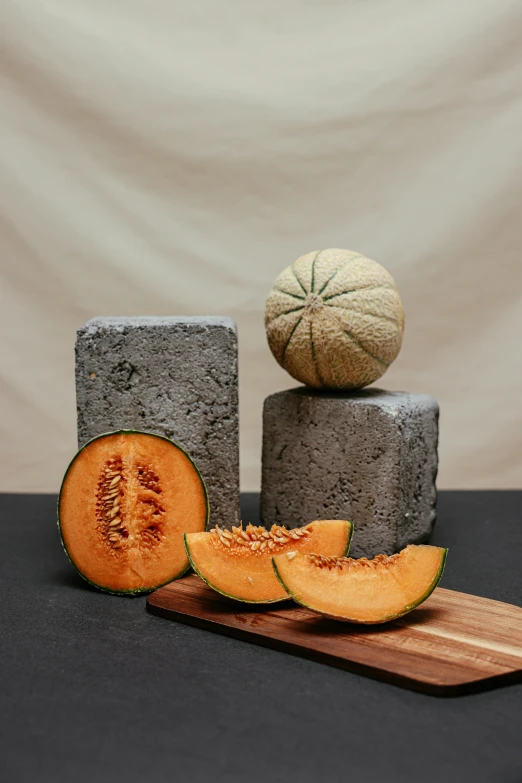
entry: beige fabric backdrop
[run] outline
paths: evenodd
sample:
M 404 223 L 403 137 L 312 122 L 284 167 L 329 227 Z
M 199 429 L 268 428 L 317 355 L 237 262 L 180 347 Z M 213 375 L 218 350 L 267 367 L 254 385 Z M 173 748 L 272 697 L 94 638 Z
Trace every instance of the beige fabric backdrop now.
M 442 406 L 439 487 L 522 487 L 522 269 L 521 265 L 522 143 L 522 3 L 518 0 L 355 0 L 344 2 L 301 0 L 250 2 L 159 0 L 3 0 L 2 11 L 1 261 L 1 490 L 55 490 L 75 446 L 73 348 L 76 327 L 98 314 L 229 314 L 238 321 L 240 335 L 242 486 L 249 491 L 259 485 L 262 398 L 294 383 L 274 362 L 266 345 L 262 317 L 265 296 L 278 271 L 305 251 L 332 246 L 356 249 L 383 263 L 395 276 L 405 303 L 407 326 L 403 352 L 379 385 L 432 393 Z

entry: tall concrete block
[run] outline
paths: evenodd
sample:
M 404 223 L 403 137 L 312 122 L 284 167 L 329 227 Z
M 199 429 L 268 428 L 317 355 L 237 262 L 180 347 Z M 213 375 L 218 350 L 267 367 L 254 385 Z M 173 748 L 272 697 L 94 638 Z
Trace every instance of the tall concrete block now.
M 356 557 L 396 552 L 408 544 L 425 542 L 429 538 L 435 521 L 438 430 L 439 409 L 436 400 L 426 395 L 370 389 L 349 393 L 337 393 L 298 388 L 271 395 L 264 401 L 261 515 L 264 524 L 280 523 L 303 525 L 315 519 L 343 518 L 355 523 L 351 554 Z
M 95 318 L 78 330 L 76 345 L 76 378 L 78 441 L 79 447 L 98 434 L 117 429 L 136 429 L 164 435 L 172 439 L 189 452 L 203 475 L 209 494 L 212 521 L 229 527 L 239 521 L 239 449 L 237 335 L 235 323 L 229 318 L 202 316 L 198 317 L 111 317 Z

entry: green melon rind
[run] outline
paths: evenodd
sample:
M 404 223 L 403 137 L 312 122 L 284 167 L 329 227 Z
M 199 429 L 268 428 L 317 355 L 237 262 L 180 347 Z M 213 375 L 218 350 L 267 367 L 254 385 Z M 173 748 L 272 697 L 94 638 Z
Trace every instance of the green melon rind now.
M 195 469 L 200 479 L 204 491 L 206 506 L 206 520 L 203 532 L 207 530 L 210 516 L 210 507 L 207 488 L 204 480 L 196 464 L 188 452 L 172 440 L 156 433 L 136 430 L 122 430 L 106 432 L 94 437 L 84 444 L 78 451 L 70 462 L 62 480 L 57 503 L 57 521 L 60 538 L 63 549 L 67 557 L 78 573 L 88 584 L 104 592 L 116 595 L 125 595 L 130 597 L 155 590 L 183 576 L 190 569 L 190 562 L 178 573 L 162 583 L 149 587 L 140 588 L 133 590 L 115 590 L 103 585 L 98 584 L 88 579 L 77 566 L 67 549 L 63 538 L 60 519 L 60 503 L 62 491 L 66 481 L 68 473 L 76 459 L 90 444 L 99 439 L 110 436 L 123 434 L 124 435 L 135 434 L 152 436 L 169 442 L 187 457 Z
M 349 527 L 348 535 L 347 544 L 344 555 L 343 554 L 344 557 L 348 556 L 349 551 L 351 544 L 352 539 L 354 530 L 354 526 L 352 522 L 347 520 L 346 520 Z
M 228 598 L 242 603 L 257 604 L 270 604 L 279 602 L 289 600 L 290 596 L 276 599 L 255 601 L 241 598 L 223 591 L 205 577 L 197 567 L 191 555 L 189 546 L 186 535 L 185 533 L 183 537 L 184 539 L 185 548 L 189 561 L 190 565 L 196 574 L 212 589 L 216 592 Z M 347 543 L 344 556 L 348 554 L 353 534 L 353 523 L 346 520 L 348 527 Z
M 439 569 L 432 583 L 427 591 L 415 602 L 409 605 L 401 612 L 377 621 L 363 621 L 332 615 L 322 612 L 298 599 L 286 585 L 283 580 L 272 557 L 272 562 L 274 570 L 279 581 L 289 595 L 295 602 L 324 617 L 339 621 L 350 622 L 355 624 L 374 625 L 380 624 L 400 618 L 413 610 L 422 604 L 431 595 L 441 579 L 444 569 L 448 550 L 446 547 L 441 554 L 441 561 Z

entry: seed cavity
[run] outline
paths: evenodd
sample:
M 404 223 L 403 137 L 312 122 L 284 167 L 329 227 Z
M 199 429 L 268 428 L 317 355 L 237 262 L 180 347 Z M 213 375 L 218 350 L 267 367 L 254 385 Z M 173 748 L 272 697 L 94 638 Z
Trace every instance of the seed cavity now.
M 373 569 L 378 567 L 394 565 L 400 554 L 389 555 L 380 554 L 371 559 L 365 557 L 357 558 L 327 556 L 311 553 L 308 556 L 310 564 L 322 569 L 327 568 L 328 570 L 337 569 L 341 570 L 362 569 Z
M 291 530 L 279 525 L 273 525 L 269 531 L 263 527 L 249 524 L 244 528 L 242 522 L 240 526 L 232 526 L 231 530 L 221 528 L 217 525 L 211 530 L 213 542 L 217 545 L 221 545 L 228 549 L 243 548 L 249 549 L 253 553 L 277 550 L 294 541 L 299 541 L 308 537 L 312 531 L 307 527 L 297 528 Z
M 125 463 L 119 455 L 108 460 L 102 469 L 98 481 L 96 513 L 101 533 L 111 550 L 126 550 L 133 547 L 152 547 L 157 545 L 163 537 L 163 525 L 162 518 L 165 512 L 160 500 L 161 488 L 159 477 L 152 466 L 140 464 L 132 467 Z M 133 499 L 132 508 L 128 508 L 130 495 Z
M 143 465 L 139 465 L 137 468 L 137 474 L 138 481 L 143 488 L 152 492 L 158 495 L 162 493 L 159 477 L 155 471 L 153 470 L 151 466 Z

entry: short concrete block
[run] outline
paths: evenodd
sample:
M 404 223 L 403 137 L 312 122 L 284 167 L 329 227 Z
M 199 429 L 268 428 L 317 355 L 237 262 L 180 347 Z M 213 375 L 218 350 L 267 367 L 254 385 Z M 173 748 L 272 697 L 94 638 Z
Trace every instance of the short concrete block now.
M 172 439 L 189 452 L 203 475 L 209 494 L 212 522 L 227 526 L 238 523 L 239 517 L 239 445 L 237 335 L 235 323 L 229 318 L 203 316 L 199 317 L 104 317 L 91 320 L 78 331 L 76 345 L 76 378 L 78 441 L 79 447 L 98 434 L 116 429 L 135 429 L 164 435 Z
M 371 389 L 348 393 L 317 391 L 302 387 L 270 395 L 264 403 L 261 512 L 263 524 L 282 523 L 301 526 L 315 519 L 343 518 L 354 522 L 354 535 L 350 554 L 356 557 L 397 552 L 409 543 L 420 543 L 428 540 L 435 522 L 438 427 L 439 408 L 436 400 L 426 395 Z

